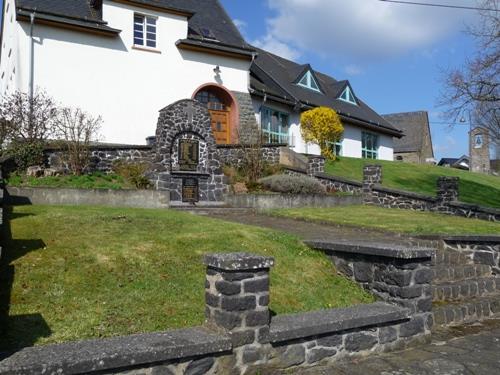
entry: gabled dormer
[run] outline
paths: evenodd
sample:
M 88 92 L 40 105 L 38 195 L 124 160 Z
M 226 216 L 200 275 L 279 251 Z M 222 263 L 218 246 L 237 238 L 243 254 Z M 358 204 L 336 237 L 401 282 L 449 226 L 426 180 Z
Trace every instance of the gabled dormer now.
M 338 98 L 338 99 L 343 101 L 354 105 L 358 105 L 358 104 L 357 100 L 349 83 L 347 83 L 344 89 Z
M 310 65 L 307 65 L 303 72 L 300 74 L 295 82 L 297 85 L 310 90 L 320 93 L 322 93 L 322 91 L 318 82 L 318 80 L 313 71 Z

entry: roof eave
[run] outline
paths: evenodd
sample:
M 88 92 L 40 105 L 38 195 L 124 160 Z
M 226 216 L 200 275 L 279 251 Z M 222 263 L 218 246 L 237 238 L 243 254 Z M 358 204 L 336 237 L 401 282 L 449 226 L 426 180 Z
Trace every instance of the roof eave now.
M 212 43 L 208 43 L 201 41 L 190 39 L 182 39 L 175 42 L 176 46 L 180 49 L 188 50 L 192 51 L 209 53 L 219 55 L 238 58 L 251 61 L 255 55 L 255 51 L 233 47 L 225 45 L 217 45 Z
M 28 9 L 18 8 L 16 14 L 16 20 L 21 21 L 30 22 L 31 14 L 35 13 L 34 23 L 43 24 L 60 27 L 81 31 L 95 33 L 106 36 L 114 37 L 120 34 L 121 30 L 112 28 L 102 23 L 94 22 L 86 20 L 82 20 L 47 14 L 33 11 Z
M 173 14 L 190 18 L 194 15 L 194 13 L 186 10 L 172 7 L 168 7 L 160 4 L 155 4 L 145 3 L 141 1 L 135 0 L 111 0 L 111 1 L 119 3 L 131 5 L 142 8 L 149 9 L 162 12 Z

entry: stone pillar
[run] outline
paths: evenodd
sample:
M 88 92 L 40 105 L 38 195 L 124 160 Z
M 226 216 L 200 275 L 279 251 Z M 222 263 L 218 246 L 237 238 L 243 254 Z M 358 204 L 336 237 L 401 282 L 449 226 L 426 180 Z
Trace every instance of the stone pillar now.
M 459 177 L 439 177 L 437 183 L 437 197 L 440 204 L 445 204 L 453 202 L 458 201 L 459 197 Z
M 325 167 L 325 158 L 321 156 L 309 156 L 308 159 L 307 169 L 307 173 L 309 176 L 313 176 L 316 174 L 320 173 L 324 173 Z
M 362 188 L 363 202 L 366 204 L 370 204 L 374 203 L 373 194 L 373 188 L 375 184 L 382 184 L 382 165 L 366 165 L 363 169 L 363 184 Z
M 210 254 L 205 256 L 204 263 L 207 267 L 206 278 L 206 318 L 209 326 L 224 330 L 231 336 L 234 347 L 252 344 L 268 343 L 270 316 L 269 307 L 269 272 L 274 263 L 274 258 L 245 253 L 227 253 L 225 254 Z

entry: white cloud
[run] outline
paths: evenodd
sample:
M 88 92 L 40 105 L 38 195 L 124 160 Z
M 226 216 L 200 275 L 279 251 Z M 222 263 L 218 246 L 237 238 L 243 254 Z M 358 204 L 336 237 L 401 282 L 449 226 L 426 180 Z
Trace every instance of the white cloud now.
M 244 32 L 247 26 L 247 23 L 245 21 L 238 19 L 233 19 L 233 22 L 237 28 L 238 28 L 240 32 Z
M 363 74 L 363 69 L 357 65 L 353 64 L 349 64 L 351 65 L 347 65 L 344 70 L 347 74 L 351 76 L 355 76 Z
M 268 36 L 263 37 L 252 42 L 253 45 L 287 59 L 295 60 L 301 56 L 300 52 L 286 43 L 282 42 L 275 38 L 271 35 L 266 35 Z
M 289 51 L 308 50 L 326 56 L 334 56 L 350 59 L 377 59 L 400 54 L 419 48 L 428 47 L 457 31 L 463 29 L 465 20 L 473 16 L 474 12 L 439 8 L 402 5 L 381 2 L 376 0 L 268 0 L 268 5 L 276 15 L 267 20 L 267 35 L 261 39 L 263 46 L 276 46 Z M 441 3 L 458 4 L 456 0 L 441 0 Z

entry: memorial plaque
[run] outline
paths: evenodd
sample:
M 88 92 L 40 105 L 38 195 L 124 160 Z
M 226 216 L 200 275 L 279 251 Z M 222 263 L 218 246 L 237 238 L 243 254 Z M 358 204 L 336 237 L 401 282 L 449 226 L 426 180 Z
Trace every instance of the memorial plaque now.
M 188 202 L 192 203 L 200 201 L 199 200 L 199 186 L 198 179 L 194 178 L 184 178 L 182 181 L 182 201 L 184 202 Z
M 197 171 L 198 166 L 199 162 L 199 141 L 195 140 L 181 139 L 179 141 L 179 167 L 181 171 Z

